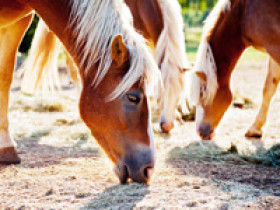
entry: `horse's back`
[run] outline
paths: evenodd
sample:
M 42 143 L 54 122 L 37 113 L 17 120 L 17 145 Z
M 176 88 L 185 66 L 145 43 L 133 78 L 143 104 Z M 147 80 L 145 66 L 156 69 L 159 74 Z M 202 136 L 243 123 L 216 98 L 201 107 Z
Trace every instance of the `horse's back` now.
M 269 0 L 265 1 L 261 0 L 248 0 L 244 20 L 244 27 L 243 29 L 247 39 L 248 43 L 254 46 L 259 49 L 264 49 L 275 59 L 280 62 L 280 0 Z
M 265 33 L 262 29 L 262 28 L 266 29 L 275 30 L 275 29 L 279 30 L 280 20 L 280 1 L 278 0 L 265 0 L 267 1 L 259 0 L 248 0 L 247 4 L 245 8 L 245 14 L 246 26 L 255 30 L 262 30 L 263 33 Z M 261 29 L 260 27 L 260 23 L 262 27 Z M 277 25 L 277 27 L 274 26 Z

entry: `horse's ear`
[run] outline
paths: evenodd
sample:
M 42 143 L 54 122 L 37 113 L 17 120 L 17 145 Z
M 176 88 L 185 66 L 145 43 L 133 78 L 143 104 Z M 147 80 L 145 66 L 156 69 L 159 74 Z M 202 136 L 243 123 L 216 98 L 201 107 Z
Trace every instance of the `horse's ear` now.
M 201 80 L 204 82 L 206 82 L 207 78 L 206 74 L 204 72 L 200 71 L 196 71 L 195 73 L 199 78 Z
M 117 34 L 113 39 L 111 45 L 111 55 L 114 62 L 119 66 L 121 66 L 128 58 L 128 51 L 126 46 L 123 40 L 123 38 L 121 34 Z

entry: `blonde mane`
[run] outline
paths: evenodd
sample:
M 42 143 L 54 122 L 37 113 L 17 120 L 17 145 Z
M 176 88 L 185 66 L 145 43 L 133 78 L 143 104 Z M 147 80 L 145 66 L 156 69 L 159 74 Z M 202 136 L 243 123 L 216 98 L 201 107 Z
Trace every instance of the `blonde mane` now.
M 178 1 L 170 0 L 158 0 L 159 5 L 162 11 L 163 20 L 164 24 L 164 27 L 157 42 L 155 51 L 156 61 L 159 66 L 161 63 L 161 70 L 165 74 L 171 71 L 167 69 L 166 70 L 165 66 L 170 65 L 178 69 L 181 68 L 189 67 L 189 64 L 186 58 L 185 51 L 185 39 L 183 31 L 183 25 L 184 27 L 182 16 L 177 14 L 181 14 L 181 9 L 180 5 Z
M 71 16 L 70 25 L 76 25 L 74 29 L 77 35 L 76 46 L 77 51 L 83 46 L 82 52 L 76 52 L 81 55 L 81 65 L 85 70 L 85 75 L 89 71 L 94 64 L 98 63 L 98 69 L 95 78 L 92 83 L 95 87 L 99 84 L 106 74 L 112 62 L 110 47 L 112 40 L 117 35 L 121 33 L 128 49 L 130 57 L 130 68 L 117 88 L 111 93 L 110 98 L 112 100 L 128 90 L 134 83 L 144 76 L 144 78 L 148 78 L 149 82 L 150 82 L 152 78 L 159 78 L 158 68 L 153 58 L 146 45 L 146 40 L 134 30 L 132 23 L 132 17 L 130 11 L 123 1 L 124 0 L 71 0 Z
M 212 33 L 213 28 L 216 26 L 218 20 L 223 13 L 225 13 L 231 9 L 231 1 L 229 0 L 219 0 L 205 21 L 205 24 L 203 28 L 202 39 L 203 40 L 209 40 L 209 37 Z
M 201 82 L 198 78 L 192 78 L 192 86 L 196 85 L 190 89 L 190 91 L 195 91 L 189 94 L 193 95 L 189 98 L 191 99 L 193 98 L 197 100 L 192 104 L 197 104 L 197 101 L 202 90 L 202 96 L 201 98 L 204 104 L 211 104 L 216 94 L 218 88 L 217 73 L 217 68 L 214 56 L 211 47 L 209 43 L 209 39 L 212 33 L 213 29 L 216 25 L 218 20 L 222 14 L 230 10 L 231 4 L 231 0 L 219 0 L 218 2 L 207 18 L 205 22 L 205 26 L 203 27 L 203 31 L 201 40 L 197 54 L 196 58 L 197 57 L 195 65 L 193 69 L 194 72 L 199 71 L 204 72 L 207 78 L 205 83 L 202 89 L 200 84 Z
M 171 121 L 173 116 L 174 110 L 173 110 L 177 105 L 179 97 L 180 99 L 183 95 L 184 87 L 183 69 L 190 68 L 187 59 L 185 52 L 185 40 L 183 28 L 184 27 L 183 20 L 181 13 L 181 9 L 180 5 L 178 1 L 170 0 L 158 0 L 159 6 L 161 10 L 164 26 L 159 37 L 155 47 L 155 59 L 157 63 L 160 68 L 164 87 L 164 91 L 157 96 L 160 100 L 161 104 L 161 108 L 163 109 L 163 114 L 166 121 Z

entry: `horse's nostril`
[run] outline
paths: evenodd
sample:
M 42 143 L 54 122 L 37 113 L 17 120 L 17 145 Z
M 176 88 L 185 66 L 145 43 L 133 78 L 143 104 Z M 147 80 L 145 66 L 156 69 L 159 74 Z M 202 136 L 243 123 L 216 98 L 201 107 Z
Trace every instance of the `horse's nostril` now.
M 124 184 L 126 183 L 129 177 L 128 170 L 127 166 L 125 165 L 117 165 L 115 169 L 115 173 L 116 173 L 121 183 Z
M 153 150 L 149 147 L 141 147 L 141 151 L 138 147 L 139 151 L 135 150 L 133 154 L 129 153 L 127 154 L 122 162 L 126 167 L 127 172 L 128 176 L 133 182 L 144 183 L 148 183 L 149 180 L 152 175 L 154 166 L 154 155 Z
M 144 168 L 143 172 L 144 178 L 148 181 L 152 175 L 153 173 L 153 167 L 152 166 L 148 166 Z
M 144 171 L 144 176 L 147 180 L 148 178 L 148 168 L 145 168 Z
M 123 184 L 127 182 L 128 176 L 129 176 L 127 167 L 128 166 L 124 165 L 123 174 L 124 172 L 123 176 L 123 180 L 122 178 L 121 183 L 123 183 Z

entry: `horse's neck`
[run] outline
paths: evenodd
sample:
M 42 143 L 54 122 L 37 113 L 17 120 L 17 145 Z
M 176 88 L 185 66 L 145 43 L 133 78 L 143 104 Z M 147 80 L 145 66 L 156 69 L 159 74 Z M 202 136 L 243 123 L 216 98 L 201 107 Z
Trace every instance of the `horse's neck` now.
M 224 85 L 228 85 L 230 78 L 230 76 L 239 58 L 246 47 L 242 39 L 242 29 L 241 25 L 242 19 L 242 11 L 240 3 L 235 4 L 233 3 L 230 10 L 220 16 L 211 34 L 208 38 L 210 45 L 212 48 L 213 53 L 217 67 L 217 75 L 220 86 Z
M 133 17 L 133 22 L 134 28 L 138 31 L 148 40 L 152 41 L 155 46 L 157 44 L 156 43 L 162 31 L 163 27 L 163 20 L 159 5 L 157 0 L 144 1 L 130 0 L 125 0 L 126 5 L 128 6 L 130 10 Z
M 77 64 L 78 66 L 80 62 L 79 58 L 80 59 L 78 55 L 76 55 L 75 50 L 74 48 L 75 44 L 74 40 L 76 36 L 73 30 L 69 30 L 69 23 L 70 11 L 69 0 L 28 0 L 28 4 L 35 9 L 35 10 L 45 22 L 48 26 L 56 35 L 64 45 Z

